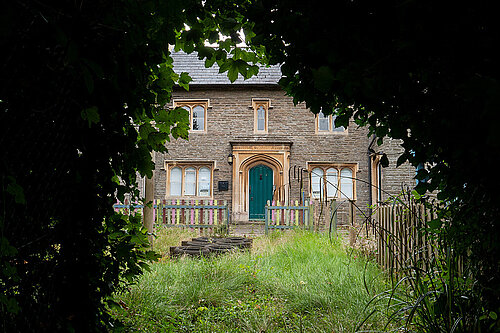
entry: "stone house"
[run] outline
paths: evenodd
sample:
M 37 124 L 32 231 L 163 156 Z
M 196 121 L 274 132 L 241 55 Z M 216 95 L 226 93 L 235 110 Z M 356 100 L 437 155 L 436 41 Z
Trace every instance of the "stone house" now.
M 363 212 L 369 212 L 369 206 L 399 192 L 403 184 L 413 185 L 415 172 L 409 165 L 395 169 L 395 161 L 401 149 L 397 143 L 388 141 L 379 148 L 367 134 L 367 129 L 359 127 L 352 122 L 347 129 L 335 127 L 334 117 L 320 114 L 316 116 L 302 104 L 294 105 L 292 98 L 286 95 L 278 84 L 281 74 L 279 67 L 261 68 L 258 75 L 247 80 L 240 78 L 231 84 L 225 73 L 220 74 L 216 66 L 207 69 L 195 54 L 173 53 L 174 69 L 177 73 L 186 72 L 193 78 L 188 91 L 178 87 L 174 89 L 172 103 L 166 107 L 182 107 L 190 112 L 190 127 L 189 140 L 173 140 L 167 144 L 168 153 L 155 153 L 154 199 L 213 200 L 227 200 L 233 223 L 264 219 L 264 206 L 269 199 L 287 204 L 312 200 L 317 205 L 334 199 L 339 203 L 354 202 Z M 371 150 L 383 149 L 389 156 L 392 165 L 382 170 L 379 166 L 377 154 Z M 339 224 L 348 224 L 346 215 L 340 215 Z M 379 191 L 373 184 L 384 189 Z

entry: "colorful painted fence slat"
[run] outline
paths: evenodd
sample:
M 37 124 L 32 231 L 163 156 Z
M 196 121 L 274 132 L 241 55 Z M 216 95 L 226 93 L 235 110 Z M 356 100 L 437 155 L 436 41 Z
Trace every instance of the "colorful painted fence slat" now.
M 230 218 L 229 208 L 226 200 L 220 203 L 216 200 L 188 200 L 173 199 L 169 200 L 153 200 L 154 214 L 154 222 L 158 225 L 163 225 L 167 227 L 209 228 L 223 225 L 228 226 Z M 114 210 L 127 215 L 131 213 L 142 212 L 144 206 L 139 203 L 131 203 L 127 200 L 123 203 L 116 202 L 113 206 Z
M 209 228 L 211 227 L 224 225 L 228 226 L 230 217 L 229 208 L 226 200 L 225 200 L 219 204 L 217 200 L 163 200 L 163 203 L 158 203 L 158 208 L 154 209 L 158 212 L 156 222 L 157 224 L 161 224 L 167 227 Z
M 268 201 L 265 210 L 265 229 L 266 235 L 271 229 L 284 230 L 282 229 L 305 228 L 311 228 L 313 224 L 311 220 L 313 216 L 311 211 L 312 207 L 307 201 L 303 207 L 299 205 L 298 201 L 292 202 L 287 206 L 286 204 L 279 201 Z
M 129 199 L 125 199 L 123 203 L 118 202 L 118 200 L 113 206 L 113 210 L 114 208 L 115 212 L 119 212 L 122 214 L 127 215 L 131 214 L 134 215 L 138 212 L 142 213 L 143 205 L 137 202 L 130 202 Z

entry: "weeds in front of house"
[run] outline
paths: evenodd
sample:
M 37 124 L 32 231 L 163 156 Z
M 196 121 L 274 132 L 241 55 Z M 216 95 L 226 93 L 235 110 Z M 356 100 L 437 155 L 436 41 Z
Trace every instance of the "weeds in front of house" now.
M 360 322 L 373 312 L 362 326 L 366 330 L 381 330 L 387 319 L 384 314 L 384 305 L 373 302 L 367 309 L 366 305 L 373 296 L 382 292 L 386 286 L 383 276 L 376 265 L 361 258 L 349 258 L 339 240 L 331 244 L 327 236 L 305 232 L 272 233 L 255 239 L 252 252 L 231 254 L 210 259 L 200 259 L 182 258 L 173 260 L 167 257 L 154 264 L 128 292 L 116 296 L 116 300 L 121 306 L 113 310 L 114 317 L 125 325 L 116 331 L 140 331 L 158 332 L 163 331 L 218 332 L 323 332 L 354 331 Z
M 457 244 L 449 235 L 450 227 L 453 222 L 453 216 L 446 205 L 427 202 L 418 196 L 413 197 L 414 193 L 406 192 L 392 202 L 392 214 L 396 227 L 385 228 L 376 224 L 379 240 L 384 248 L 383 255 L 378 258 L 384 263 L 391 282 L 390 288 L 374 297 L 369 305 L 373 302 L 384 304 L 390 316 L 384 331 L 390 326 L 401 332 L 427 332 L 431 333 L 452 332 L 500 332 L 500 307 L 494 305 L 490 309 L 486 308 L 484 300 L 480 296 L 479 283 L 471 261 L 464 250 L 460 256 L 456 250 Z M 366 256 L 371 256 L 371 247 L 363 246 L 353 250 L 353 254 L 359 253 Z M 404 206 L 404 209 L 398 209 L 397 205 Z

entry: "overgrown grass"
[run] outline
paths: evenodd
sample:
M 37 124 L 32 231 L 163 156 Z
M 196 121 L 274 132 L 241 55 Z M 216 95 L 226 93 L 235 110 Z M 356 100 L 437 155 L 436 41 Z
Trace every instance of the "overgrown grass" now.
M 274 233 L 268 237 L 256 238 L 251 253 L 236 253 L 210 259 L 199 259 L 183 258 L 172 260 L 167 257 L 151 266 L 151 272 L 144 274 L 128 293 L 117 295 L 115 300 L 123 306 L 113 310 L 114 316 L 125 324 L 119 331 L 180 332 L 331 332 L 354 331 L 375 306 L 365 309 L 366 305 L 373 296 L 385 289 L 383 277 L 376 265 L 359 258 L 349 257 L 339 241 L 331 245 L 327 236 L 303 232 Z M 381 312 L 377 312 L 363 325 L 363 330 L 382 330 L 386 321 Z M 174 232 L 183 235 L 178 231 L 172 231 L 167 237 L 175 238 Z

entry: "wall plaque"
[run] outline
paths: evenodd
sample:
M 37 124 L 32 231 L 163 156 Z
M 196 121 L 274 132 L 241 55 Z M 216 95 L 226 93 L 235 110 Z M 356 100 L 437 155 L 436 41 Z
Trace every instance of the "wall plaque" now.
M 228 191 L 229 188 L 228 183 L 230 182 L 226 181 L 218 181 L 218 191 Z

